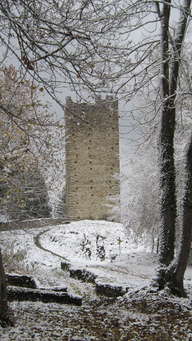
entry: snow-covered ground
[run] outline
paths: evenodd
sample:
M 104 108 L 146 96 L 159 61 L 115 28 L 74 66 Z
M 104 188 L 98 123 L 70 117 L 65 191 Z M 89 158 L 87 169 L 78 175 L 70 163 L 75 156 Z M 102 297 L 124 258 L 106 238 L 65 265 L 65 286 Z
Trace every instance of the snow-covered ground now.
M 52 272 L 60 271 L 60 263 L 66 259 L 66 262 L 70 263 L 73 269 L 84 268 L 94 273 L 98 278 L 98 280 L 113 283 L 122 284 L 134 288 L 138 286 L 145 286 L 153 275 L 156 264 L 156 255 L 149 252 L 144 245 L 136 246 L 127 236 L 126 231 L 120 223 L 116 223 L 103 221 L 80 221 L 67 224 L 36 229 L 29 229 L 9 231 L 2 231 L 0 244 L 2 249 L 2 253 L 6 256 L 5 265 L 9 263 L 9 254 L 18 268 L 8 270 L 16 271 L 20 269 L 34 274 L 37 278 L 45 276 L 45 281 L 49 270 Z M 41 233 L 39 240 L 42 247 L 50 252 L 39 249 L 34 243 L 34 237 Z
M 85 269 L 92 272 L 97 276 L 97 280 L 107 283 L 121 284 L 134 289 L 146 286 L 154 275 L 157 264 L 157 255 L 153 253 L 144 245 L 135 245 L 131 239 L 127 237 L 127 232 L 120 223 L 116 223 L 103 221 L 94 221 L 86 220 L 72 223 L 41 228 L 6 231 L 1 231 L 0 244 L 4 258 L 5 269 L 9 272 L 28 272 L 40 281 L 40 285 L 47 281 L 47 278 L 53 274 L 55 285 L 63 284 L 64 280 L 61 275 L 61 261 L 69 263 L 72 269 Z M 185 285 L 190 287 L 192 276 L 191 266 L 186 270 L 185 279 Z M 34 239 L 37 235 L 43 250 L 35 245 Z M 59 276 L 56 275 L 58 271 Z
M 88 312 L 87 304 L 92 301 L 97 300 L 93 285 L 88 283 L 84 283 L 69 277 L 69 272 L 61 270 L 61 262 L 69 263 L 72 269 L 85 269 L 93 273 L 97 276 L 96 282 L 124 286 L 128 289 L 128 293 L 132 292 L 147 286 L 154 275 L 157 264 L 157 255 L 151 252 L 143 245 L 135 245 L 131 239 L 127 237 L 127 233 L 122 224 L 103 221 L 81 221 L 55 226 L 47 226 L 43 228 L 15 230 L 9 231 L 1 231 L 0 243 L 6 272 L 13 273 L 28 274 L 34 277 L 39 287 L 63 286 L 67 286 L 68 292 L 83 297 L 84 311 Z M 16 327 L 12 328 L 0 329 L 0 336 L 2 340 L 83 340 L 117 340 L 114 338 L 92 338 L 84 336 L 76 339 L 69 335 L 65 337 L 64 331 L 61 333 L 56 332 L 57 337 L 48 337 L 46 333 L 43 334 L 43 322 L 39 332 L 34 332 L 34 337 L 31 336 L 31 328 L 35 328 L 33 322 L 29 328 L 26 316 L 24 320 L 24 315 L 31 311 L 30 316 L 34 315 L 33 311 L 36 309 L 47 317 L 50 313 L 50 310 L 57 311 L 57 316 L 61 309 L 58 304 L 46 305 L 42 303 L 19 303 L 15 302 L 10 304 L 20 322 Z M 192 271 L 190 267 L 186 270 L 185 279 L 185 286 L 188 290 L 188 292 L 192 292 L 191 287 Z M 79 308 L 64 307 L 64 311 L 71 316 L 76 311 L 80 312 Z M 23 322 L 25 325 L 24 329 L 29 329 L 25 336 L 22 328 Z M 37 239 L 42 248 L 39 248 L 35 243 Z M 121 308 L 117 308 L 119 315 Z M 54 325 L 51 328 L 53 332 Z

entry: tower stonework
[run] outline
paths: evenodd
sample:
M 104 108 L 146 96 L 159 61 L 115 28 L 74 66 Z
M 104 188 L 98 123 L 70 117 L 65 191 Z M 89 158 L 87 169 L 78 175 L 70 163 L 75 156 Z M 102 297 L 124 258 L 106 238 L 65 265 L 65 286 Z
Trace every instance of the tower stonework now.
M 109 198 L 120 194 L 119 182 L 114 176 L 120 172 L 119 163 L 119 137 L 118 114 L 118 101 L 113 101 L 112 97 L 107 96 L 105 101 L 98 97 L 96 99 L 95 104 L 90 103 L 77 103 L 72 101 L 68 96 L 66 100 L 65 122 L 66 134 L 66 212 L 69 220 L 96 219 L 108 218 L 110 216 L 109 211 L 114 202 Z

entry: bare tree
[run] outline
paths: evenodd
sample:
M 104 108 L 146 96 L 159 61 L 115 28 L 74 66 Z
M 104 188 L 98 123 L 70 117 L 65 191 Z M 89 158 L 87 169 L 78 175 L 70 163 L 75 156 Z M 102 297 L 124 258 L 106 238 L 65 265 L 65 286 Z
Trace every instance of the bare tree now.
M 157 91 L 154 95 L 154 119 L 149 119 L 148 115 L 146 112 L 142 121 L 138 120 L 137 114 L 135 118 L 137 125 L 149 124 L 150 128 L 144 137 L 146 141 L 155 130 L 158 115 L 160 124 L 159 145 L 160 187 L 160 208 L 161 218 L 160 241 L 160 248 L 159 257 L 160 269 L 157 275 L 156 283 L 161 290 L 167 284 L 173 292 L 181 296 L 185 295 L 183 287 L 183 277 L 187 264 L 187 260 L 189 255 L 191 238 L 191 225 L 189 222 L 190 210 L 191 208 L 189 204 L 190 200 L 186 197 L 190 192 L 190 156 L 191 144 L 190 144 L 186 160 L 186 171 L 187 175 L 186 186 L 186 190 L 183 201 L 183 222 L 181 219 L 181 238 L 179 252 L 175 259 L 176 245 L 175 241 L 176 231 L 177 200 L 176 197 L 176 175 L 175 164 L 174 143 L 176 123 L 176 110 L 180 104 L 192 95 L 189 77 L 186 72 L 185 66 L 183 49 L 186 31 L 189 23 L 190 15 L 191 1 L 185 0 L 177 5 L 171 1 L 156 1 L 152 2 L 154 7 L 150 7 L 151 2 L 147 2 L 151 17 L 157 17 L 157 28 L 145 41 L 155 41 L 155 36 L 154 32 L 159 33 L 156 38 L 159 43 L 155 52 L 149 52 L 148 56 L 145 55 L 144 61 L 139 60 L 136 66 L 137 73 L 135 88 L 132 95 L 138 94 L 142 87 L 145 95 L 151 95 L 150 92 Z M 144 17 L 140 23 L 143 28 L 147 26 L 149 22 Z M 172 13 L 173 9 L 177 11 L 178 19 L 173 20 Z M 146 76 L 142 78 L 143 74 L 142 65 L 145 65 Z M 185 83 L 182 91 L 180 84 L 181 80 L 181 76 Z M 132 50 L 138 46 L 136 42 Z M 142 48 L 143 41 L 139 43 Z M 185 160 L 183 162 L 185 168 Z
M 87 98 L 89 92 L 91 96 L 96 92 L 120 93 L 124 96 L 129 89 L 129 94 L 134 93 L 133 88 L 136 84 L 138 74 L 143 85 L 146 81 L 147 73 L 153 66 L 154 62 L 149 65 L 144 66 L 145 60 L 159 43 L 158 39 L 143 39 L 142 44 L 131 42 L 131 32 L 136 29 L 136 35 L 147 16 L 153 4 L 147 1 L 122 1 L 114 0 L 110 3 L 101 0 L 96 3 L 92 1 L 56 1 L 52 0 L 44 1 L 37 0 L 25 1 L 3 0 L 0 5 L 1 25 L 0 41 L 4 49 L 3 60 L 15 56 L 19 63 L 20 71 L 29 73 L 33 79 L 40 81 L 48 93 L 64 107 L 64 103 L 58 92 L 65 88 L 73 90 L 80 97 Z M 137 66 L 142 64 L 143 68 L 137 69 Z M 149 21 L 156 22 L 156 17 Z
M 42 105 L 38 98 L 39 91 L 42 91 L 28 80 L 22 76 L 11 66 L 9 67 L 2 67 L 0 73 L 0 171 L 0 208 L 9 217 L 20 217 L 45 215 L 49 215 L 50 211 L 47 202 L 47 190 L 44 179 L 41 173 L 41 169 L 51 162 L 55 161 L 54 154 L 60 150 L 64 145 L 58 141 L 59 131 L 64 129 L 56 122 L 46 105 Z M 6 321 L 6 311 L 7 307 L 6 300 L 6 289 L 4 271 L 2 264 L 2 259 L 0 256 L 0 279 L 2 282 L 0 286 L 0 315 L 2 320 Z M 54 135 L 58 136 L 55 144 L 54 140 Z
M 122 218 L 128 234 L 132 236 L 136 244 L 143 242 L 146 247 L 151 247 L 152 252 L 157 252 L 158 246 L 160 217 L 159 212 L 159 196 L 158 173 L 157 153 L 154 142 L 151 147 L 143 145 L 139 153 L 131 157 L 130 164 L 128 164 L 130 171 L 128 172 L 122 170 L 121 179 L 121 195 L 122 199 L 121 206 L 121 210 Z
M 190 11 L 191 1 L 185 0 L 180 10 L 180 15 L 174 38 L 170 36 L 170 31 L 171 1 L 167 1 L 162 4 L 162 8 L 160 10 L 160 4 L 156 2 L 156 9 L 160 19 L 161 27 L 161 102 L 161 121 L 160 144 L 160 161 L 161 177 L 160 181 L 161 193 L 161 216 L 162 220 L 160 250 L 160 261 L 167 268 L 165 270 L 160 270 L 159 275 L 161 286 L 163 282 L 173 288 L 177 288 L 178 291 L 183 297 L 184 293 L 181 283 L 184 279 L 177 275 L 179 268 L 176 266 L 170 270 L 166 270 L 171 263 L 174 258 L 175 244 L 175 230 L 176 208 L 175 168 L 174 155 L 174 137 L 176 118 L 176 99 L 179 75 L 180 58 L 185 35 Z M 188 263 L 182 260 L 183 270 L 183 275 Z M 181 258 L 177 264 L 181 264 Z M 184 222 L 185 220 L 185 211 L 184 213 Z M 180 258 L 183 255 L 180 252 Z M 191 229 L 190 225 L 187 229 Z

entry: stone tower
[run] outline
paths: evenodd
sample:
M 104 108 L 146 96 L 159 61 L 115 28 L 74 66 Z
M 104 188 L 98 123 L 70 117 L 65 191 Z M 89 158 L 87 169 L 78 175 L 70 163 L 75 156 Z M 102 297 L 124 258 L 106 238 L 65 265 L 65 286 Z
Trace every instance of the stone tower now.
M 109 211 L 114 202 L 109 199 L 115 195 L 119 195 L 119 181 L 113 176 L 119 173 L 119 138 L 118 115 L 118 101 L 113 101 L 112 96 L 107 96 L 105 101 L 97 97 L 95 103 L 77 103 L 72 101 L 68 96 L 66 100 L 65 122 L 66 134 L 66 206 L 67 216 L 69 220 L 95 219 L 102 219 L 110 217 Z

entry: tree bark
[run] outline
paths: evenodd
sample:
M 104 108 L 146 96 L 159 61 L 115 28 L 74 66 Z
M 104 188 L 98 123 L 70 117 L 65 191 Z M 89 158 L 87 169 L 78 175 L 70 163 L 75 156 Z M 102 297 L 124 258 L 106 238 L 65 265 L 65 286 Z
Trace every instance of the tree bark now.
M 191 137 L 191 141 L 188 149 L 187 156 L 187 176 L 188 176 L 187 180 L 183 209 L 183 225 L 180 243 L 180 247 L 178 255 L 178 260 L 175 275 L 175 284 L 177 288 L 181 291 L 182 297 L 184 293 L 183 286 L 183 282 L 184 274 L 186 269 L 189 256 L 190 252 L 191 245 L 192 213 L 192 135 Z
M 6 319 L 7 311 L 7 300 L 6 285 L 4 269 L 2 260 L 1 249 L 0 251 L 0 321 L 2 322 Z
M 175 109 L 174 98 L 170 98 L 169 88 L 170 84 L 169 67 L 170 63 L 169 48 L 169 30 L 170 8 L 171 0 L 164 3 L 161 14 L 158 6 L 157 10 L 160 17 L 161 27 L 161 92 L 162 106 L 161 121 L 160 144 L 160 167 L 161 177 L 160 181 L 161 199 L 160 206 L 161 204 L 161 223 L 160 246 L 159 260 L 161 264 L 168 266 L 174 258 L 175 232 L 176 205 L 175 184 L 174 146 L 175 116 Z
M 175 175 L 174 152 L 174 141 L 175 119 L 175 108 L 170 108 L 168 104 L 167 107 L 163 108 L 162 119 L 162 123 L 160 145 L 160 165 L 161 177 L 160 181 L 161 197 L 161 223 L 160 246 L 159 261 L 166 266 L 170 264 L 174 257 L 175 237 L 175 229 L 176 207 Z
M 170 283 L 172 288 L 176 288 L 179 296 L 185 297 L 185 293 L 183 284 L 184 274 L 186 269 L 191 247 L 192 223 L 192 135 L 191 139 L 187 154 L 187 160 L 186 164 L 187 172 L 187 180 L 183 207 L 183 223 L 181 236 L 180 245 L 176 259 L 175 264 L 172 265 L 169 270 L 172 275 L 172 279 Z
M 176 195 L 174 155 L 174 139 L 175 125 L 176 103 L 175 103 L 178 80 L 181 50 L 184 39 L 191 4 L 191 0 L 184 0 L 183 5 L 180 10 L 180 16 L 176 32 L 174 39 L 172 39 L 169 33 L 169 25 L 171 0 L 163 3 L 161 12 L 157 1 L 156 7 L 161 23 L 161 88 L 162 108 L 160 140 L 160 162 L 161 178 L 160 182 L 161 198 L 161 224 L 160 247 L 159 258 L 160 268 L 157 273 L 157 282 L 160 290 L 167 285 L 172 289 L 172 292 L 180 296 L 184 296 L 183 279 L 184 273 L 186 268 L 190 250 L 191 236 L 191 220 L 192 216 L 191 207 L 192 199 L 191 195 L 192 187 L 191 181 L 192 171 L 192 141 L 187 154 L 187 165 L 189 177 L 186 187 L 186 196 L 184 202 L 184 216 L 182 230 L 182 235 L 179 253 L 176 259 L 173 262 L 175 247 L 175 229 L 176 207 Z M 171 48 L 168 46 L 171 41 Z
M 191 247 L 192 227 L 192 134 L 191 139 L 188 149 L 187 154 L 186 167 L 187 179 L 186 184 L 185 195 L 183 201 L 183 221 L 179 249 L 176 257 L 172 263 L 166 268 L 161 268 L 158 272 L 157 282 L 158 282 L 159 289 L 163 289 L 166 285 L 170 288 L 172 293 L 180 297 L 187 297 L 185 292 L 183 283 L 185 270 L 186 270 Z
M 181 50 L 184 39 L 191 4 L 191 0 L 184 0 L 183 5 L 180 10 L 180 16 L 176 32 L 174 39 L 172 39 L 169 33 L 169 25 L 171 4 L 171 0 L 164 2 L 161 12 L 158 2 L 156 3 L 156 7 L 161 23 L 161 89 L 162 107 L 160 141 L 160 164 L 161 178 L 160 182 L 161 198 L 161 224 L 160 247 L 159 260 L 160 264 L 167 266 L 171 263 L 174 257 L 175 241 L 175 229 L 176 207 L 176 194 L 175 175 L 174 152 L 174 141 L 176 105 L 175 101 L 177 88 Z M 171 47 L 170 49 L 169 42 L 171 42 Z

